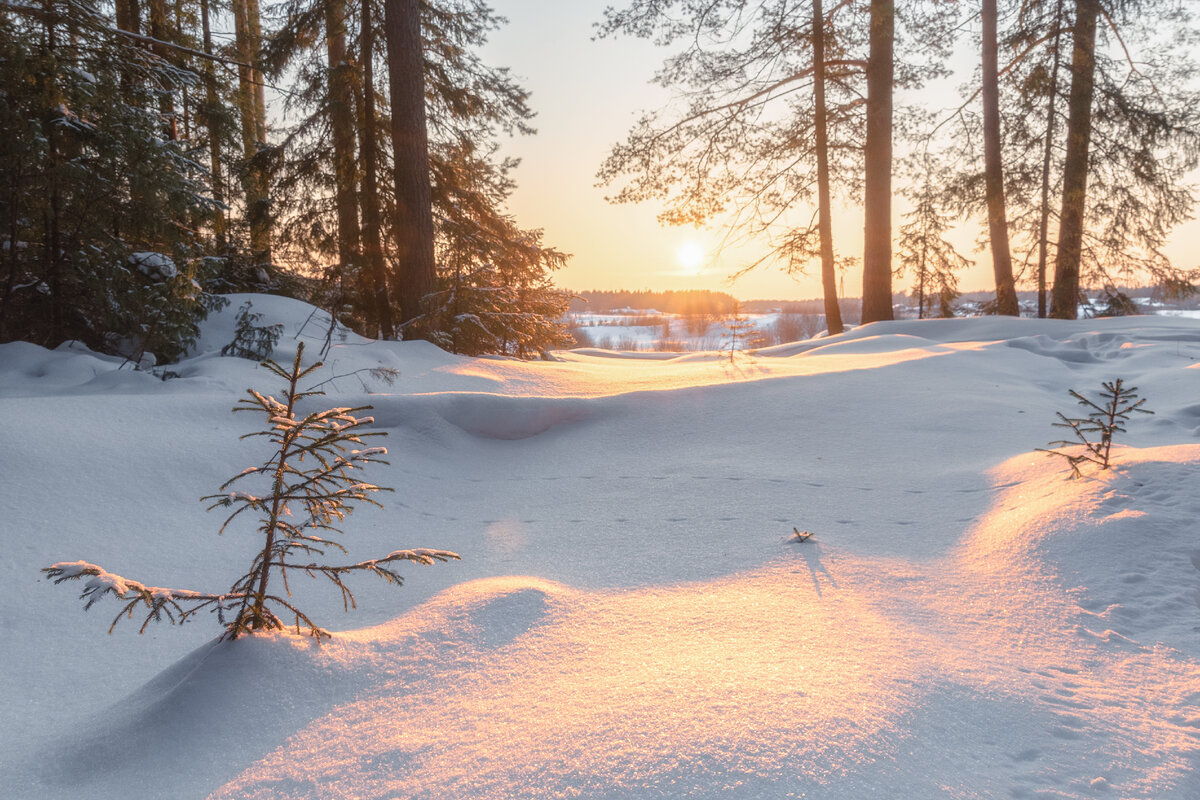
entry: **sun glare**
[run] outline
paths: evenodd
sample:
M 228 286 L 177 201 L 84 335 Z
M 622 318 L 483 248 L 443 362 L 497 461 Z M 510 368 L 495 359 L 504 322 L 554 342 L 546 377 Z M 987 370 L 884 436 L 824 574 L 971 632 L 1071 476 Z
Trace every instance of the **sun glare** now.
M 676 254 L 676 259 L 679 265 L 690 272 L 694 273 L 699 272 L 705 260 L 705 253 L 701 245 L 695 242 L 686 242 L 679 247 Z

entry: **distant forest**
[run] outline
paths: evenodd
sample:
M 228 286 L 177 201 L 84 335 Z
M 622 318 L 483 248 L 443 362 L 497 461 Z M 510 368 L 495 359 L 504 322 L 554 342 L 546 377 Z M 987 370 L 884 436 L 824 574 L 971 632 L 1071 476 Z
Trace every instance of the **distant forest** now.
M 569 312 L 609 313 L 627 309 L 642 311 L 652 310 L 684 316 L 727 317 L 737 310 L 744 313 L 765 313 L 776 311 L 793 314 L 824 314 L 824 304 L 821 298 L 797 300 L 757 299 L 739 301 L 728 293 L 708 290 L 660 291 L 642 291 L 623 290 L 609 291 L 589 290 L 573 292 Z M 1114 289 L 1131 298 L 1151 298 L 1163 301 L 1161 286 L 1119 286 Z M 968 309 L 985 304 L 995 296 L 993 291 L 962 292 L 956 299 Z M 859 298 L 840 298 L 846 322 L 857 323 L 860 315 L 861 302 Z M 1036 291 L 1019 291 L 1016 296 L 1024 306 L 1036 305 Z M 893 306 L 905 306 L 915 303 L 913 296 L 903 293 L 893 293 Z M 1180 307 L 1193 307 L 1197 305 L 1195 298 L 1170 298 L 1172 305 Z
M 627 308 L 642 310 L 654 309 L 663 312 L 689 316 L 696 315 L 706 315 L 725 316 L 731 314 L 737 304 L 737 300 L 727 293 L 702 290 L 665 291 L 585 291 L 575 292 L 568 311 L 603 313 Z

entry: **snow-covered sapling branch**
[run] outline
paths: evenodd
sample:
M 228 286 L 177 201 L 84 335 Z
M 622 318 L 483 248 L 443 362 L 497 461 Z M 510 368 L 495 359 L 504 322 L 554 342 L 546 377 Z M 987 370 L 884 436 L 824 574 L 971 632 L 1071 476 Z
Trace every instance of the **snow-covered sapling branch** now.
M 249 631 L 285 629 L 279 611 L 292 614 L 298 633 L 302 623 L 309 636 L 330 636 L 291 602 L 287 571 L 293 570 L 331 581 L 340 591 L 347 610 L 355 605 L 354 595 L 342 579 L 352 572 L 370 572 L 397 586 L 403 582 L 396 565 L 403 560 L 426 565 L 460 558 L 453 552 L 429 549 L 396 550 L 381 558 L 341 565 L 324 564 L 320 558 L 330 548 L 345 552 L 345 547 L 327 537 L 359 501 L 379 506 L 372 494 L 391 490 L 361 481 L 353 472 L 387 454 L 384 447 L 366 447 L 363 440 L 386 433 L 364 430 L 374 419 L 355 416 L 371 406 L 333 408 L 301 416 L 296 409 L 300 401 L 323 392 L 298 390 L 298 383 L 318 369 L 321 363 L 302 369 L 302 343 L 289 370 L 268 359 L 262 365 L 287 382 L 282 401 L 251 390 L 233 411 L 255 411 L 266 415 L 266 428 L 243 437 L 266 436 L 273 446 L 272 456 L 260 466 L 245 469 L 220 487 L 220 493 L 202 498 L 215 507 L 233 508 L 219 531 L 247 512 L 258 515 L 263 544 L 248 570 L 223 595 L 147 586 L 86 562 L 59 562 L 43 570 L 56 584 L 69 580 L 85 580 L 82 598 L 87 610 L 107 593 L 125 603 L 110 627 L 144 606 L 147 614 L 140 628 L 164 618 L 178 625 L 204 608 L 216 612 L 225 629 L 221 637 L 233 639 Z M 276 574 L 283 587 L 282 595 L 271 585 Z
M 1073 390 L 1069 392 L 1082 406 L 1091 409 L 1087 417 L 1071 419 L 1060 412 L 1056 412 L 1060 420 L 1052 425 L 1070 429 L 1076 439 L 1052 441 L 1047 447 L 1056 448 L 1082 446 L 1082 450 L 1071 452 L 1055 449 L 1036 448 L 1040 451 L 1065 459 L 1071 467 L 1073 477 L 1081 477 L 1080 464 L 1093 463 L 1104 469 L 1109 469 L 1111 447 L 1116 433 L 1127 431 L 1123 426 L 1134 412 L 1148 414 L 1155 413 L 1140 407 L 1145 403 L 1145 398 L 1138 399 L 1136 387 L 1125 387 L 1121 378 L 1111 382 L 1103 382 L 1098 403 Z

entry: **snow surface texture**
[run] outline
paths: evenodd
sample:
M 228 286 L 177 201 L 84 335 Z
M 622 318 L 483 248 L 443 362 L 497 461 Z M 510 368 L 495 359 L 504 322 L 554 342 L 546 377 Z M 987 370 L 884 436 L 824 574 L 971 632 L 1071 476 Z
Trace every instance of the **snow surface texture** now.
M 215 645 L 216 620 L 104 633 L 116 606 L 108 599 L 84 614 L 74 585 L 51 586 L 38 569 L 80 559 L 150 585 L 222 591 L 247 565 L 256 545 L 251 523 L 216 537 L 220 520 L 196 500 L 262 457 L 262 440 L 238 441 L 257 421 L 228 411 L 245 389 L 278 390 L 253 362 L 216 356 L 236 324 L 229 309 L 210 319 L 195 353 L 165 382 L 74 345 L 51 351 L 20 343 L 0 346 L 0 405 L 8 421 L 3 452 L 0 687 L 0 796 L 19 798 L 772 798 L 1200 798 L 1200 322 L 1155 316 L 1075 322 L 993 319 L 883 323 L 730 361 L 720 353 L 654 358 L 575 350 L 553 363 L 453 357 L 423 343 L 372 343 L 336 332 L 325 372 L 328 405 L 373 404 L 391 465 L 372 465 L 365 478 L 397 491 L 347 520 L 345 542 L 356 561 L 404 547 L 439 547 L 462 553 L 462 563 L 410 568 L 400 590 L 367 577 L 354 583 L 360 609 L 345 617 L 336 593 L 294 578 L 298 605 L 336 633 L 328 644 L 277 634 Z M 1156 416 L 1136 418 L 1114 452 L 1115 469 L 1071 482 L 1063 461 L 1032 451 L 1058 436 L 1053 411 L 1076 412 L 1068 388 L 1090 393 L 1117 376 L 1139 389 Z M 328 322 L 297 301 L 252 295 L 261 322 L 286 324 L 274 357 L 289 360 L 300 336 L 315 354 Z M 394 386 L 366 371 L 378 366 L 401 371 Z M 807 544 L 788 544 L 794 526 L 816 534 Z

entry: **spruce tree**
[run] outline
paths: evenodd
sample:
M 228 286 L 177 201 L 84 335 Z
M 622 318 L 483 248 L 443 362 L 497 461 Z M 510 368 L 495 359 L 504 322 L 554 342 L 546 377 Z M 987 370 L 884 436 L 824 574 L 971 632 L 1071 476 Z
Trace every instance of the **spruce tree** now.
M 0 340 L 25 339 L 52 347 L 67 339 L 80 339 L 93 349 L 124 354 L 140 362 L 148 352 L 169 360 L 181 354 L 197 334 L 197 322 L 218 302 L 201 288 L 212 272 L 198 227 L 210 217 L 215 206 L 190 142 L 169 139 L 159 99 L 199 84 L 199 76 L 143 46 L 141 40 L 114 28 L 107 10 L 91 0 L 15 7 L 0 18 L 0 71 L 5 89 L 0 99 L 4 135 L 0 144 L 0 216 L 4 221 L 5 253 L 0 263 Z
M 224 627 L 221 639 L 235 639 L 247 633 L 294 628 L 318 639 L 331 635 L 294 604 L 288 586 L 288 572 L 326 579 L 339 589 L 346 609 L 355 607 L 355 598 L 344 579 L 352 573 L 369 572 L 396 586 L 403 584 L 396 565 L 405 560 L 427 565 L 460 558 L 454 552 L 426 549 L 396 550 L 381 558 L 346 564 L 329 564 L 322 558 L 330 549 L 345 553 L 346 548 L 330 537 L 358 502 L 379 506 L 373 494 L 389 490 L 360 480 L 356 471 L 371 463 L 384 463 L 385 447 L 366 447 L 366 440 L 386 434 L 367 430 L 373 418 L 356 416 L 371 407 L 339 407 L 305 413 L 299 406 L 323 392 L 300 389 L 300 382 L 314 374 L 323 364 L 302 365 L 304 343 L 300 344 L 290 369 L 268 359 L 262 365 L 286 383 L 280 399 L 251 390 L 234 410 L 260 413 L 265 417 L 263 429 L 242 438 L 267 437 L 273 448 L 263 464 L 243 470 L 222 485 L 218 493 L 202 498 L 212 502 L 208 509 L 233 508 L 219 532 L 245 516 L 257 516 L 262 545 L 247 571 L 225 592 L 218 594 L 150 586 L 112 573 L 88 561 L 59 562 L 43 570 L 56 583 L 81 579 L 86 610 L 109 593 L 123 604 L 109 631 L 122 619 L 144 614 L 140 629 L 143 633 L 151 622 L 165 620 L 179 625 L 205 609 L 215 613 Z M 287 623 L 280 615 L 292 615 L 293 623 Z
M 913 290 L 917 298 L 918 318 L 925 318 L 936 303 L 939 317 L 954 316 L 950 303 L 958 296 L 957 274 L 968 267 L 972 262 L 960 254 L 944 236 L 954 225 L 954 219 L 940 209 L 939 174 L 928 155 L 920 159 L 920 168 L 912 177 L 908 194 L 915 207 L 905 215 L 907 221 L 899 228 L 898 253 L 900 272 L 908 270 L 914 282 Z

